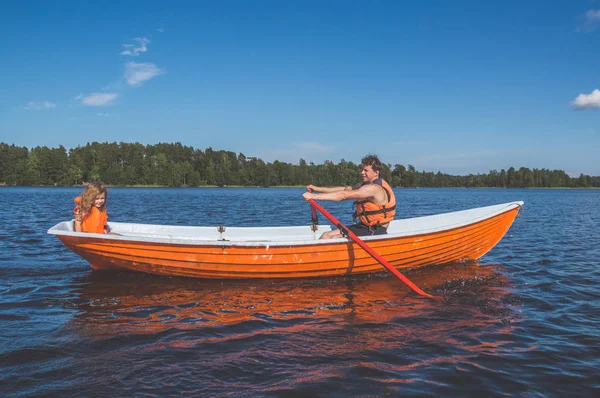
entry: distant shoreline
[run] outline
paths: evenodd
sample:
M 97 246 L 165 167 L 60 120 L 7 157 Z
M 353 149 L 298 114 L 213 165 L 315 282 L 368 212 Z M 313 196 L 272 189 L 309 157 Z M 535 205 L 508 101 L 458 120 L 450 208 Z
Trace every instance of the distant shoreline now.
M 196 187 L 200 188 L 223 187 L 302 187 L 311 184 L 318 186 L 345 186 L 354 184 L 360 180 L 360 164 L 342 159 L 336 163 L 328 159 L 320 164 L 308 163 L 300 157 L 298 164 L 278 161 L 268 162 L 256 157 L 248 157 L 241 153 L 210 148 L 200 149 L 176 143 L 163 143 L 144 145 L 138 143 L 94 142 L 66 150 L 63 145 L 57 148 L 39 147 L 30 148 L 0 143 L 0 184 L 27 186 L 78 186 L 91 181 L 102 181 L 108 186 L 131 187 Z M 524 188 L 600 188 L 600 176 L 592 176 L 581 173 L 578 177 L 561 170 L 541 168 L 513 167 L 491 170 L 487 173 L 458 175 L 429 171 L 419 171 L 411 164 L 405 165 L 392 161 L 381 165 L 382 174 L 392 187 L 469 188 L 473 187 Z
M 261 189 L 280 188 L 304 188 L 307 186 L 301 185 L 295 185 L 289 186 L 285 185 L 281 186 L 222 186 L 213 185 L 193 186 L 186 186 L 178 187 L 155 185 L 108 185 L 107 183 L 106 188 L 163 188 L 174 189 L 217 188 L 257 188 Z M 392 187 L 395 189 L 406 189 L 408 190 L 421 189 L 504 189 L 510 190 L 517 189 L 533 189 L 556 190 L 562 189 L 567 190 L 600 190 L 600 187 L 513 187 L 509 188 L 505 187 Z M 83 189 L 87 186 L 85 184 L 81 185 L 9 185 L 0 183 L 0 188 L 57 188 L 79 188 Z

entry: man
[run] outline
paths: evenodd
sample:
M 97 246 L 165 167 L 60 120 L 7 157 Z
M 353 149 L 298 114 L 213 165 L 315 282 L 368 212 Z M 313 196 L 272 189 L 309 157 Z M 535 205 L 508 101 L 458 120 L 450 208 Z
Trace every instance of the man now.
M 356 210 L 353 217 L 359 219 L 357 223 L 347 227 L 358 236 L 365 236 L 386 234 L 389 224 L 393 219 L 395 215 L 396 202 L 394 193 L 388 183 L 380 177 L 381 169 L 381 163 L 376 155 L 368 155 L 361 160 L 362 166 L 362 183 L 355 186 L 328 187 L 319 187 L 312 185 L 307 186 L 307 191 L 303 195 L 304 199 L 340 201 L 351 199 L 355 200 Z M 320 239 L 340 238 L 343 232 L 337 229 L 323 234 Z

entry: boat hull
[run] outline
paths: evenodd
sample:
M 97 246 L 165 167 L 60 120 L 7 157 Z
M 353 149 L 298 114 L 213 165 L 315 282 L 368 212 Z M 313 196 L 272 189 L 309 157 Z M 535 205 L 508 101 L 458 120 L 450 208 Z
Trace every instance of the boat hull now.
M 343 239 L 326 242 L 295 244 L 278 244 L 248 245 L 225 242 L 217 242 L 210 244 L 192 244 L 161 242 L 147 242 L 122 238 L 118 240 L 105 239 L 102 235 L 88 234 L 57 235 L 67 247 L 89 262 L 94 270 L 113 269 L 128 270 L 161 275 L 217 279 L 305 278 L 336 276 L 380 272 L 384 270 L 380 264 L 355 243 Z M 393 266 L 400 270 L 412 269 L 435 264 L 478 259 L 494 247 L 508 231 L 520 209 L 519 205 L 485 219 L 457 227 L 406 236 L 385 236 L 381 238 L 368 240 L 368 244 Z

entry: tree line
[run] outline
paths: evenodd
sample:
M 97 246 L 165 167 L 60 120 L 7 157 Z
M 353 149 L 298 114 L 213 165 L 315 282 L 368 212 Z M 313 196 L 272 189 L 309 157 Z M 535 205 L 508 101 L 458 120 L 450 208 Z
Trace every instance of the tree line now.
M 0 142 L 0 185 L 23 186 L 71 186 L 97 180 L 113 186 L 157 186 L 180 187 L 215 186 L 241 186 L 258 187 L 318 185 L 322 186 L 353 185 L 359 180 L 360 165 L 343 159 L 337 164 L 327 160 L 322 164 L 307 163 L 303 158 L 297 164 L 275 161 L 271 163 L 256 157 L 247 157 L 243 154 L 209 148 L 202 150 L 176 143 L 159 143 L 155 145 L 145 145 L 138 143 L 94 142 L 67 150 L 62 145 L 57 148 L 37 147 L 30 149 Z M 383 164 L 383 177 L 395 187 L 444 187 L 553 188 L 565 187 L 574 188 L 600 187 L 600 176 L 581 175 L 574 178 L 559 170 L 519 168 L 510 167 L 506 170 L 492 170 L 486 174 L 472 174 L 460 176 L 422 171 L 418 171 L 411 165 L 393 164 Z

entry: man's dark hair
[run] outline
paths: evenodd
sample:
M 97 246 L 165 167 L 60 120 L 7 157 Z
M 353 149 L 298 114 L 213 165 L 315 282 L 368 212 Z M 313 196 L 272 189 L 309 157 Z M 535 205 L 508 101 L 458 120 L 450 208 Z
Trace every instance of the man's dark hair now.
M 381 175 L 382 165 L 380 161 L 376 155 L 368 155 L 363 158 L 362 158 L 361 162 L 363 166 L 371 166 L 372 170 L 376 172 L 380 172 Z

